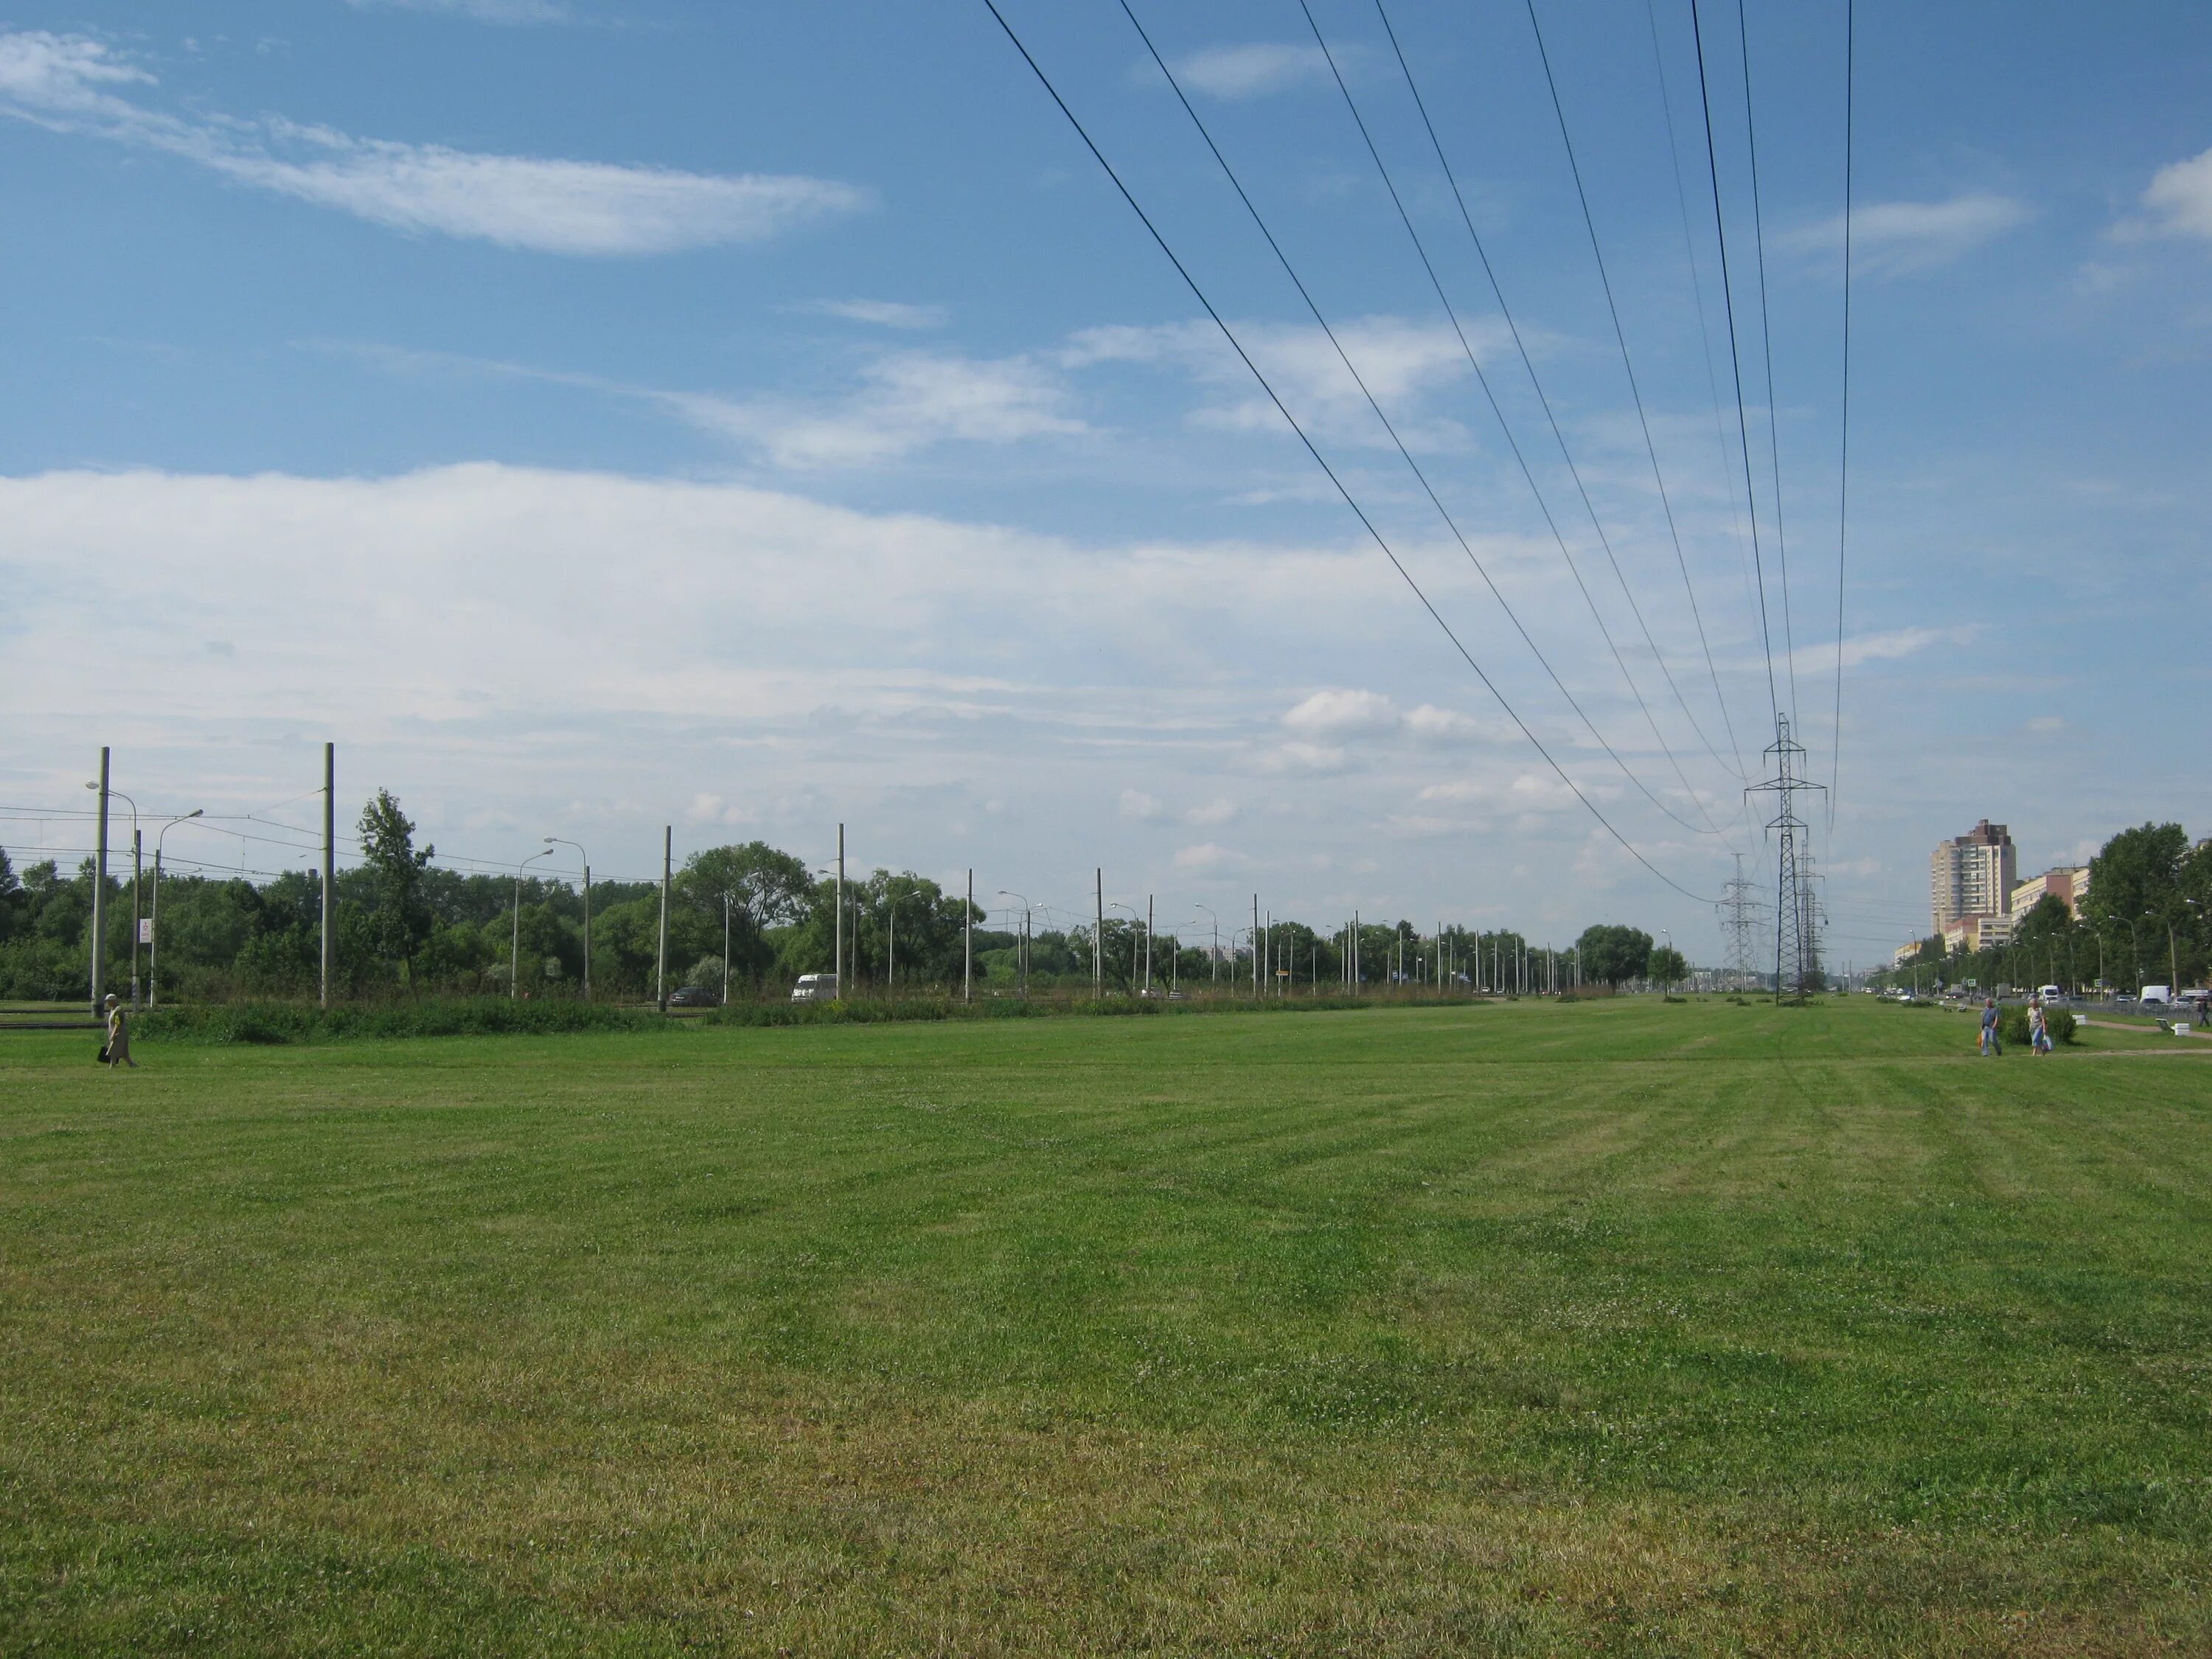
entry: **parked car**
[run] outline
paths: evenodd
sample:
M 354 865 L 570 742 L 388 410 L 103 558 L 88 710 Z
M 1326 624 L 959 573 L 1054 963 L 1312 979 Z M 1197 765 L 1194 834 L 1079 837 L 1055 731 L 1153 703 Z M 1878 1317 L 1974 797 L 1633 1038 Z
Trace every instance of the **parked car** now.
M 838 976 L 836 973 L 811 973 L 800 975 L 791 994 L 791 1000 L 797 1002 L 826 1001 L 836 1000 L 839 994 Z
M 672 1007 L 694 1007 L 719 1006 L 720 999 L 718 990 L 710 987 L 686 986 L 678 988 L 669 996 L 669 1006 Z

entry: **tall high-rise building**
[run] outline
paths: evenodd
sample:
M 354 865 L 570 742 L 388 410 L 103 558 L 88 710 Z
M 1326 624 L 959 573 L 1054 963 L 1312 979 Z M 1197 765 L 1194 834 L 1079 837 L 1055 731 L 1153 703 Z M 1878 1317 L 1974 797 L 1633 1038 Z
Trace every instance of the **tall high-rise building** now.
M 1972 831 L 1941 842 L 1931 855 L 1931 905 L 1935 932 L 1940 933 L 1964 916 L 2009 916 L 2011 891 L 2016 884 L 2015 849 L 2006 826 L 1980 820 Z

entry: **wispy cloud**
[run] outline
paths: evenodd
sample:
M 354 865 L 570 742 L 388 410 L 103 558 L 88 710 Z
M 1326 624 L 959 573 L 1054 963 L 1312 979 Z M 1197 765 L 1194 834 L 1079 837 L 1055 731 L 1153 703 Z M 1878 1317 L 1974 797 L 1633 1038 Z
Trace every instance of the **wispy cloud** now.
M 867 204 L 866 192 L 843 183 L 791 175 L 704 174 L 659 167 L 466 152 L 441 146 L 360 138 L 325 127 L 272 118 L 256 122 L 176 117 L 121 94 L 152 86 L 153 77 L 89 37 L 26 32 L 0 34 L 0 112 L 50 128 L 175 155 L 236 182 L 345 212 L 398 230 L 489 241 L 506 247 L 572 255 L 635 256 L 766 239 Z
M 1949 263 L 2027 222 L 2034 216 L 2031 206 L 2015 198 L 1989 192 L 1972 192 L 1936 202 L 1897 202 L 1869 204 L 1853 209 L 1850 225 L 1854 274 L 1870 276 L 1904 274 Z M 1776 240 L 1797 253 L 1840 259 L 1844 244 L 1844 216 L 1839 215 L 1783 233 Z
M 1964 643 L 1972 639 L 1978 630 L 1976 624 L 1945 628 L 1909 627 L 1856 636 L 1844 641 L 1840 655 L 1845 669 L 1876 661 L 1894 660 L 1913 656 L 1936 646 Z M 1806 672 L 1832 672 L 1838 662 L 1838 648 L 1833 641 L 1799 647 L 1792 659 L 1798 671 Z
M 553 0 L 347 0 L 356 9 L 397 9 L 452 15 L 478 21 L 500 24 L 531 24 L 566 21 L 573 16 L 568 7 Z
M 943 327 L 949 319 L 945 307 L 872 300 L 820 300 L 793 308 L 805 313 L 896 329 L 919 330 Z
M 2156 234 L 2212 240 L 2212 148 L 2201 154 L 2158 169 L 2141 201 L 2145 217 L 2124 222 L 2117 233 L 2125 238 Z
M 1318 46 L 1263 42 L 1218 46 L 1201 49 L 1171 62 L 1176 78 L 1191 89 L 1223 99 L 1241 100 L 1267 95 L 1328 78 L 1328 62 Z M 1158 74 L 1148 59 L 1140 65 L 1139 73 Z
M 317 343 L 314 349 L 333 351 L 395 374 L 443 373 L 519 380 L 572 387 L 653 405 L 696 428 L 738 444 L 774 465 L 794 471 L 817 471 L 894 460 L 936 443 L 954 441 L 1005 444 L 1042 436 L 1084 434 L 1092 428 L 1068 411 L 1069 393 L 1055 377 L 1028 358 L 975 359 L 944 353 L 903 352 L 880 357 L 863 369 L 860 388 L 844 395 L 809 402 L 779 397 L 745 398 L 640 386 L 596 375 L 455 355 L 351 343 Z
M 1369 690 L 1331 688 L 1312 693 L 1282 715 L 1282 724 L 1304 739 L 1375 738 L 1404 735 L 1429 746 L 1453 746 L 1486 741 L 1508 741 L 1504 732 L 1458 711 L 1425 703 L 1403 711 L 1389 697 Z
M 1026 358 L 981 360 L 939 353 L 906 352 L 884 356 L 866 368 L 861 389 L 843 398 L 814 405 L 776 398 L 738 400 L 702 394 L 651 393 L 694 424 L 754 447 L 777 465 L 800 471 L 857 465 L 896 459 L 931 444 L 949 440 L 1005 444 L 1037 437 L 1079 435 L 1091 428 L 1068 411 L 1069 395 L 1054 377 Z

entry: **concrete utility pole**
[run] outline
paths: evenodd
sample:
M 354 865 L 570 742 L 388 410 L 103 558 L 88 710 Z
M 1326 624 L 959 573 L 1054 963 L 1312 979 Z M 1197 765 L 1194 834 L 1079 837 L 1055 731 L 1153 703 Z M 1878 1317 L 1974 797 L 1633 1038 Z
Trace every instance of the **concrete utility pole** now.
M 833 973 L 837 997 L 842 1000 L 846 996 L 844 925 L 845 904 L 845 826 L 841 822 L 837 828 L 836 874 L 836 878 Z
M 1146 994 L 1149 995 L 1152 988 L 1152 937 L 1154 910 L 1153 896 L 1148 894 L 1147 900 L 1144 966 L 1144 987 Z
M 972 868 L 967 872 L 965 907 L 963 910 L 963 1001 L 972 1001 L 973 958 L 972 945 L 973 872 Z
M 103 745 L 100 750 L 95 877 L 94 888 L 89 967 L 90 1007 L 95 1018 L 100 1014 L 105 978 L 105 954 L 106 895 L 108 842 L 108 789 L 110 773 L 110 749 Z
M 672 824 L 664 828 L 664 872 L 661 887 L 658 939 L 658 961 L 656 981 L 656 1000 L 659 1011 L 665 1014 L 668 1006 L 667 966 L 669 935 L 669 910 L 672 870 Z
M 1094 997 L 1103 997 L 1103 867 L 1097 867 L 1095 872 L 1094 976 Z
M 320 967 L 319 1000 L 320 1007 L 328 1008 L 334 959 L 335 868 L 334 742 L 326 742 L 325 757 L 322 884 L 320 900 Z
M 1253 897 L 1252 964 L 1253 968 L 1253 993 L 1256 1000 L 1261 993 L 1261 957 L 1263 948 L 1263 939 L 1261 934 L 1258 897 L 1255 893 Z

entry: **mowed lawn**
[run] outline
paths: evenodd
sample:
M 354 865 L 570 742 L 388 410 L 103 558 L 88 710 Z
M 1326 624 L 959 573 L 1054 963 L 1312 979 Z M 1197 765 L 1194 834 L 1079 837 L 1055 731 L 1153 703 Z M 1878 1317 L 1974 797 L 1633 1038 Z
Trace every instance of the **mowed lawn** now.
M 519 1652 L 2124 1654 L 2212 1651 L 2212 1044 L 2093 1030 L 2078 1053 L 1978 1061 L 1960 1016 L 1845 1002 L 1808 1010 L 1643 1000 L 1612 1004 L 460 1040 L 247 1050 L 141 1044 L 137 1073 L 96 1071 L 93 1036 L 0 1037 L 0 1651 Z

